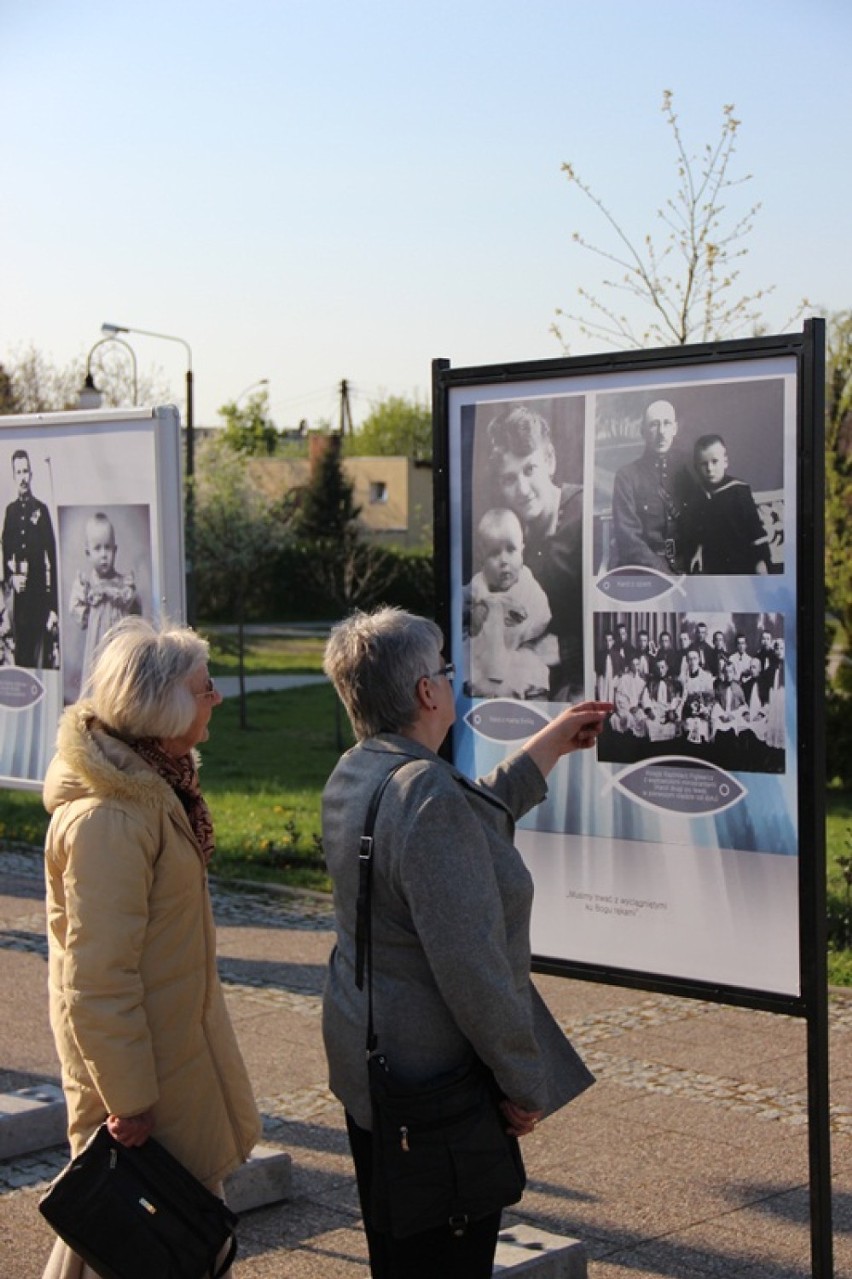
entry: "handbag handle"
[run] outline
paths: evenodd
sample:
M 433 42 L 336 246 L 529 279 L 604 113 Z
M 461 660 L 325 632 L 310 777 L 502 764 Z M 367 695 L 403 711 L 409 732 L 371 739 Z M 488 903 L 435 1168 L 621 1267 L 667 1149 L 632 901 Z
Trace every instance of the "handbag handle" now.
M 237 1252 L 237 1240 L 235 1234 L 230 1234 L 230 1242 L 227 1255 L 220 1266 L 216 1270 L 211 1279 L 219 1279 L 227 1274 L 233 1262 Z
M 363 990 L 365 971 L 367 980 L 368 1020 L 366 1042 L 366 1051 L 368 1058 L 375 1049 L 377 1041 L 373 1020 L 372 955 L 371 903 L 372 899 L 372 875 L 374 844 L 373 832 L 381 798 L 392 777 L 410 761 L 406 759 L 398 763 L 386 774 L 371 796 L 359 845 L 359 876 L 356 909 L 356 987 Z

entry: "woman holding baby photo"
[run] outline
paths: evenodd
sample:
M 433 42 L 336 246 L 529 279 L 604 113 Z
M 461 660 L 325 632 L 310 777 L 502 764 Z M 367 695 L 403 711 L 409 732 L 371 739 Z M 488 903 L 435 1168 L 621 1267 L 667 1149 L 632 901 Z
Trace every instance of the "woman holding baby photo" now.
M 551 668 L 550 699 L 559 701 L 568 700 L 583 689 L 582 611 L 582 516 L 583 490 L 580 484 L 557 480 L 557 456 L 549 423 L 541 413 L 520 402 L 500 410 L 486 425 L 488 467 L 494 490 L 494 500 L 514 512 L 521 524 L 524 537 L 524 561 L 546 594 L 552 615 L 551 628 L 559 643 L 558 661 Z

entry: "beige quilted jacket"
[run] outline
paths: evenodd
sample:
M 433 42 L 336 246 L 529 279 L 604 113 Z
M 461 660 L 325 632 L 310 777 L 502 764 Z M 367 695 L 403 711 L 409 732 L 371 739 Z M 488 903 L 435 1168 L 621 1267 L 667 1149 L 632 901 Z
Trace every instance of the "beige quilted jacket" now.
M 173 790 L 126 745 L 102 731 L 84 702 L 66 709 L 60 724 L 56 752 L 45 781 L 43 802 L 52 815 L 46 843 L 46 862 L 50 1017 L 62 1069 L 72 1150 L 75 1155 L 109 1112 L 126 1116 L 154 1107 L 157 1138 L 203 1182 L 216 1183 L 246 1158 L 259 1135 L 259 1121 L 248 1077 L 230 1022 L 216 970 L 215 935 L 204 863 L 184 811 Z

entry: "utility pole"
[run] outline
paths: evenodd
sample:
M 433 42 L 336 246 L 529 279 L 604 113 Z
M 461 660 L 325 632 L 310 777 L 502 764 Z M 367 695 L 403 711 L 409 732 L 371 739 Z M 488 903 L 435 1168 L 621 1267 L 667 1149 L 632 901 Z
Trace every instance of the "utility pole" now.
M 340 409 L 339 432 L 342 438 L 345 428 L 345 423 L 348 423 L 348 429 L 350 436 L 353 432 L 353 426 L 349 396 L 349 385 L 347 379 L 343 379 L 340 384 Z

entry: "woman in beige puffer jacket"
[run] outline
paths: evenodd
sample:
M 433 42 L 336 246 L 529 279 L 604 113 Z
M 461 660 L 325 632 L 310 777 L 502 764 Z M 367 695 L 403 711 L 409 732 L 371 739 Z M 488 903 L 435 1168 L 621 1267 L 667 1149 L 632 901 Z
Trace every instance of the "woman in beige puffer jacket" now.
M 46 846 L 50 1017 L 62 1069 L 72 1153 L 76 1155 L 103 1122 L 124 1145 L 140 1145 L 151 1133 L 206 1185 L 218 1190 L 225 1175 L 246 1159 L 259 1135 L 259 1120 L 247 1074 L 226 1009 L 216 970 L 214 929 L 205 866 L 212 849 L 212 825 L 198 786 L 194 747 L 206 737 L 210 715 L 221 699 L 207 673 L 207 644 L 188 629 L 157 630 L 140 618 L 127 618 L 107 636 L 91 675 L 90 698 L 67 709 L 60 724 L 56 754 L 46 776 L 43 802 L 52 815 Z M 44 1278 L 77 1279 L 89 1273 L 65 1245 L 58 1241 Z

